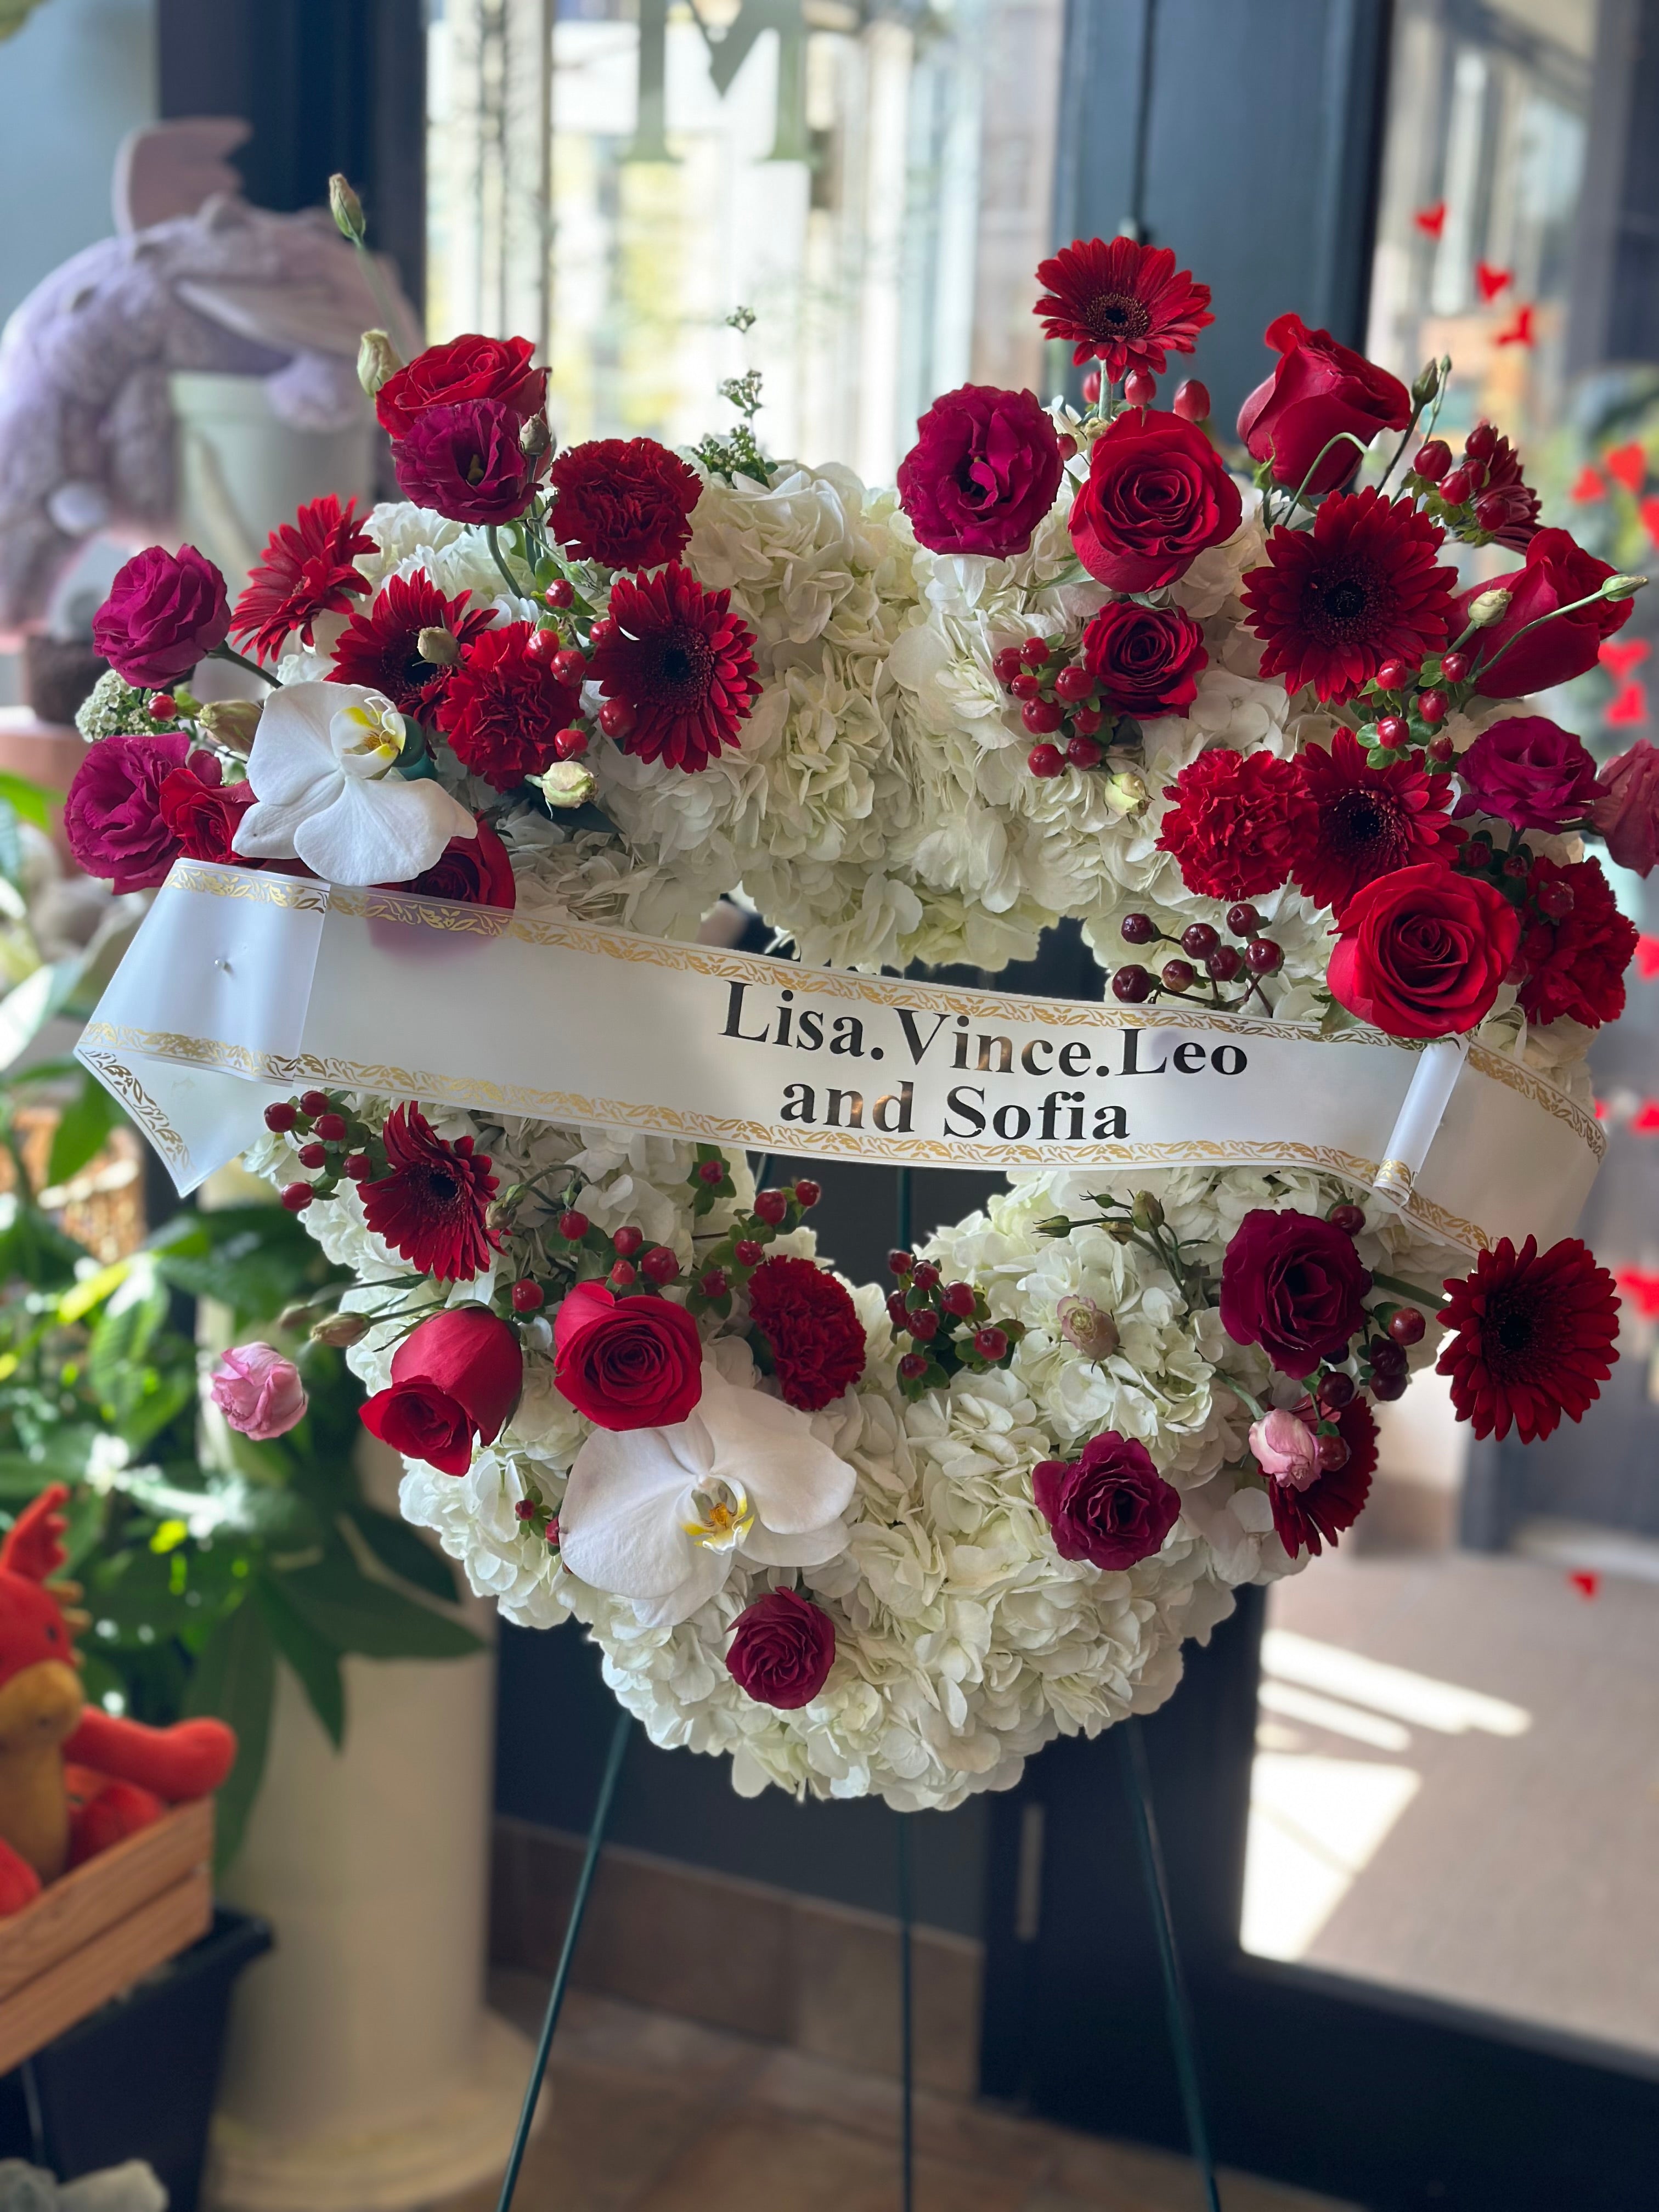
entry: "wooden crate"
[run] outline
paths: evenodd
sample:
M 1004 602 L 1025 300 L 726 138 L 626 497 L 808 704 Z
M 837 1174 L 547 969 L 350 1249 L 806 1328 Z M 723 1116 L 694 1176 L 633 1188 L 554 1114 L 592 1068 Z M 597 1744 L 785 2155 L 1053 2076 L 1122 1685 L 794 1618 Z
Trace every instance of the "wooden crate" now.
M 174 1808 L 156 1822 L 65 1875 L 21 1911 L 0 1922 L 0 2074 L 9 2069 L 209 1930 L 212 1917 L 213 1802 L 210 1798 Z

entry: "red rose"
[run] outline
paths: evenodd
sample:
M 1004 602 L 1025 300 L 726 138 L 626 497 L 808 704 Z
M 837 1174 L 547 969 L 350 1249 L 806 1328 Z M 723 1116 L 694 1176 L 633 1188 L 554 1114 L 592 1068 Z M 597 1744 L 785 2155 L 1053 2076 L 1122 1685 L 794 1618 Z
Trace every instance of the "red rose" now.
M 1033 1471 L 1034 1503 L 1049 1523 L 1057 1552 L 1066 1559 L 1082 1559 L 1104 1570 L 1122 1570 L 1160 1551 L 1181 1510 L 1180 1493 L 1160 1476 L 1143 1444 L 1109 1430 L 1091 1439 L 1076 1462 L 1043 1461 Z
M 1606 842 L 1608 856 L 1616 863 L 1646 877 L 1659 861 L 1659 750 L 1643 738 L 1601 769 L 1590 819 Z
M 696 471 L 653 439 L 592 441 L 566 450 L 553 462 L 546 481 L 556 497 L 548 526 L 556 540 L 578 558 L 598 562 L 615 570 L 650 568 L 678 556 L 690 538 L 690 517 L 703 489 Z
M 1618 1018 L 1626 1003 L 1624 972 L 1637 949 L 1638 928 L 1620 911 L 1610 884 L 1596 859 L 1562 866 L 1540 854 L 1534 859 L 1528 880 L 1528 905 L 1517 959 L 1526 973 L 1518 994 L 1520 1006 L 1530 1020 L 1541 1025 L 1565 1017 L 1593 1028 Z M 1558 916 L 1544 911 L 1545 900 L 1565 908 Z
M 1144 408 L 1122 411 L 1091 447 L 1089 477 L 1071 508 L 1070 527 L 1079 559 L 1088 572 L 1115 591 L 1139 593 L 1179 579 L 1199 552 L 1231 537 L 1240 523 L 1241 495 L 1213 446 L 1200 429 L 1175 415 Z
M 178 840 L 180 854 L 189 859 L 231 865 L 246 865 L 234 850 L 234 839 L 243 813 L 255 801 L 252 788 L 246 781 L 223 785 L 219 762 L 211 755 L 198 754 L 191 764 L 171 771 L 161 783 L 159 793 L 160 815 L 169 833 Z
M 836 1649 L 835 1627 L 828 1613 L 791 1589 L 779 1587 L 748 1607 L 737 1620 L 726 1661 L 729 1673 L 750 1698 L 780 1710 L 797 1710 L 811 1703 L 822 1690 L 833 1664 Z
M 1107 705 L 1117 713 L 1143 720 L 1166 714 L 1184 714 L 1196 696 L 1197 677 L 1208 662 L 1202 629 L 1194 619 L 1180 608 L 1152 609 L 1133 601 L 1116 600 L 1102 608 L 1085 628 L 1080 645 L 1084 665 L 1098 684 Z
M 174 555 L 156 545 L 138 552 L 117 572 L 106 599 L 93 617 L 94 650 L 128 683 L 138 690 L 163 689 L 190 673 L 204 656 L 224 643 L 232 617 L 225 580 L 217 568 L 192 545 L 185 544 Z
M 1284 485 L 1323 493 L 1347 481 L 1357 466 L 1360 454 L 1342 434 L 1348 433 L 1367 445 L 1381 428 L 1403 429 L 1411 417 L 1411 396 L 1399 380 L 1320 330 L 1310 331 L 1295 313 L 1286 313 L 1271 323 L 1263 337 L 1281 356 L 1273 374 L 1246 398 L 1237 419 L 1238 434 L 1255 460 L 1272 462 L 1274 477 Z
M 1009 557 L 1023 553 L 1053 504 L 1064 471 L 1054 426 L 1031 393 L 968 384 L 937 399 L 917 424 L 917 442 L 899 466 L 896 482 L 902 503 L 920 543 L 933 551 Z
M 1237 1345 L 1259 1344 L 1273 1366 L 1291 1377 L 1305 1376 L 1324 1359 L 1340 1359 L 1365 1322 L 1364 1300 L 1371 1279 L 1359 1261 L 1352 1237 L 1329 1221 L 1301 1212 L 1254 1209 L 1243 1217 L 1224 1255 L 1219 1303 L 1221 1326 Z
M 503 402 L 521 422 L 539 411 L 544 401 L 547 371 L 531 366 L 532 343 L 524 338 L 497 339 L 476 334 L 465 334 L 426 349 L 383 384 L 376 396 L 376 412 L 381 426 L 393 440 L 405 438 L 417 416 L 432 406 L 483 398 Z
M 1296 764 L 1263 752 L 1239 753 L 1225 747 L 1211 747 L 1200 754 L 1165 791 L 1175 802 L 1164 817 L 1157 848 L 1176 855 L 1186 888 L 1201 896 L 1242 900 L 1273 890 L 1285 884 L 1312 823 L 1312 811 Z
M 550 659 L 531 649 L 532 625 L 520 621 L 487 629 L 465 646 L 434 712 L 434 720 L 462 764 L 503 792 L 545 770 L 555 758 L 554 738 L 580 710 L 580 686 L 562 682 L 553 674 Z
M 416 878 L 390 887 L 433 897 L 513 910 L 516 903 L 515 879 L 507 851 L 489 823 L 479 817 L 475 836 L 453 838 L 439 859 Z
M 1339 941 L 1331 958 L 1327 981 L 1334 998 L 1355 1015 L 1395 1037 L 1431 1038 L 1470 1030 L 1488 1013 L 1516 955 L 1521 932 L 1516 911 L 1493 887 L 1480 878 L 1460 876 L 1438 861 L 1427 861 L 1387 873 L 1362 886 L 1338 919 Z
M 748 1284 L 750 1317 L 772 1348 L 780 1393 L 788 1404 L 812 1413 L 830 1403 L 860 1377 L 866 1363 L 866 1334 L 854 1303 L 845 1286 L 807 1259 L 780 1255 L 768 1259 L 757 1267 Z
M 522 1384 L 522 1354 L 517 1335 L 508 1324 L 481 1306 L 463 1305 L 447 1310 L 418 1324 L 392 1356 L 391 1387 L 370 1397 L 361 1409 L 361 1418 L 369 1431 L 395 1449 L 459 1478 L 469 1470 L 474 1442 L 489 1445 L 499 1435 L 516 1404 Z
M 598 1425 L 613 1431 L 672 1425 L 687 1419 L 702 1395 L 702 1345 L 695 1321 L 684 1307 L 666 1298 L 645 1293 L 620 1298 L 602 1283 L 586 1281 L 577 1284 L 560 1304 L 553 1324 L 556 1388 L 578 1411 Z
M 1468 624 L 1470 607 L 1486 592 L 1502 589 L 1510 593 L 1510 604 L 1503 617 L 1478 633 L 1474 644 L 1476 690 L 1487 697 L 1517 697 L 1567 682 L 1596 665 L 1601 643 L 1630 619 L 1632 602 L 1597 599 L 1574 612 L 1547 620 L 1522 638 L 1517 634 L 1528 625 L 1595 592 L 1614 569 L 1581 549 L 1566 531 L 1548 527 L 1532 536 L 1523 568 L 1470 589 L 1455 602 L 1455 634 Z

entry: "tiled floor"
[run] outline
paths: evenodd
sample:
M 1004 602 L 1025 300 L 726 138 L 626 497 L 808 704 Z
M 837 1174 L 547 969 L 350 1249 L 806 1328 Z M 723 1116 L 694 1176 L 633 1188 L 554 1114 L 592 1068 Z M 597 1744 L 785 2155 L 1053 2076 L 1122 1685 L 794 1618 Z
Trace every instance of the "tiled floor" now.
M 527 2156 L 516 2202 L 519 2212 L 896 2212 L 897 2091 L 883 2079 L 662 2014 L 577 1991 L 568 2002 L 553 2051 L 550 2109 Z M 917 2212 L 1201 2212 L 1199 2189 L 1187 2161 L 1137 2147 L 1111 2143 L 925 2092 L 917 2104 Z M 1326 2199 L 1230 2173 L 1220 2185 L 1224 2212 L 1352 2212 Z M 538 2017 L 544 1985 L 527 1975 L 502 1975 L 492 1992 L 499 2007 L 528 2029 Z M 490 2185 L 437 2209 L 439 2212 L 494 2212 L 497 2190 Z

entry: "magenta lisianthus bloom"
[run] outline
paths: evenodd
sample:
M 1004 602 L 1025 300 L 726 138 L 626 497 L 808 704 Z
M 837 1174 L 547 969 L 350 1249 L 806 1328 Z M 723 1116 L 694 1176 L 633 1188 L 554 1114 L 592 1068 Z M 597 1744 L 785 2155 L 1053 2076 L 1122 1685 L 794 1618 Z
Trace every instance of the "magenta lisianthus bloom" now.
M 1299 1492 L 1310 1488 L 1321 1473 L 1319 1442 L 1312 1428 L 1291 1410 L 1274 1407 L 1250 1426 L 1249 1435 L 1249 1449 L 1264 1474 Z
M 192 761 L 190 739 L 181 732 L 152 735 L 113 735 L 93 744 L 74 776 L 65 800 L 64 830 L 75 863 L 88 876 L 110 880 L 118 894 L 160 885 L 182 849 L 182 840 L 167 821 L 161 796 L 167 778 Z M 205 781 L 218 780 L 218 764 L 210 754 L 192 757 Z
M 1455 764 L 1465 792 L 1455 810 L 1459 817 L 1476 811 L 1498 817 L 1520 830 L 1537 830 L 1557 835 L 1585 818 L 1597 793 L 1596 763 L 1578 738 L 1544 716 L 1522 716 L 1505 719 L 1486 728 Z
M 118 570 L 107 597 L 93 618 L 94 647 L 126 682 L 138 689 L 166 687 L 188 675 L 203 657 L 226 641 L 232 616 L 225 580 L 218 568 L 192 545 L 184 544 L 175 555 L 159 546 L 146 547 Z
M 1160 1476 L 1143 1444 L 1110 1430 L 1091 1438 L 1076 1461 L 1042 1461 L 1032 1472 L 1035 1504 L 1049 1523 L 1057 1551 L 1063 1559 L 1086 1561 L 1103 1570 L 1121 1570 L 1158 1553 L 1180 1513 L 1180 1493 Z
M 210 1382 L 211 1397 L 230 1426 L 256 1442 L 268 1441 L 285 1434 L 297 1425 L 307 1411 L 307 1396 L 296 1366 L 265 1342 L 256 1341 L 226 1350 Z
M 1030 392 L 968 385 L 939 398 L 918 421 L 916 443 L 898 467 L 896 489 L 919 542 L 933 551 L 1008 557 L 1027 550 L 1036 529 L 1053 504 L 1064 469 L 1057 434 L 1052 422 Z
M 527 507 L 534 486 L 535 462 L 520 446 L 520 418 L 510 405 L 499 399 L 483 398 L 428 407 L 412 420 L 405 434 L 393 443 L 393 458 L 398 484 L 408 499 L 450 520 L 473 525 L 498 525 L 517 519 Z
M 1620 865 L 1646 877 L 1659 861 L 1659 749 L 1643 738 L 1601 769 L 1590 818 L 1605 842 L 1609 858 Z

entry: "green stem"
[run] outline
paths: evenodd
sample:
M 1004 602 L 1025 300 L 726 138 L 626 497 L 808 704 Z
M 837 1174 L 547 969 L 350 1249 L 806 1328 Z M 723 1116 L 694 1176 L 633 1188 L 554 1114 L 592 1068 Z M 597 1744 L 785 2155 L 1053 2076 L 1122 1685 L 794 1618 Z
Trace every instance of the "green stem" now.
M 1532 631 L 1549 622 L 1601 603 L 1606 596 L 1604 590 L 1598 590 L 1577 600 L 1555 609 L 1523 625 L 1503 643 L 1489 659 L 1482 659 L 1474 672 L 1478 676 L 1488 673 L 1513 646 Z
M 1431 1312 L 1437 1311 L 1450 1301 L 1438 1292 L 1426 1291 L 1405 1280 L 1373 1270 L 1371 1279 L 1374 1287 L 1393 1292 Z
M 500 547 L 498 526 L 492 524 L 486 527 L 486 537 L 491 556 L 510 592 L 516 598 L 530 597 L 533 592 L 533 580 L 530 590 L 514 580 L 507 566 Z
M 212 649 L 209 656 L 240 667 L 258 677 L 274 688 L 278 683 L 277 677 L 266 670 L 257 661 L 245 655 L 231 647 L 226 642 Z

